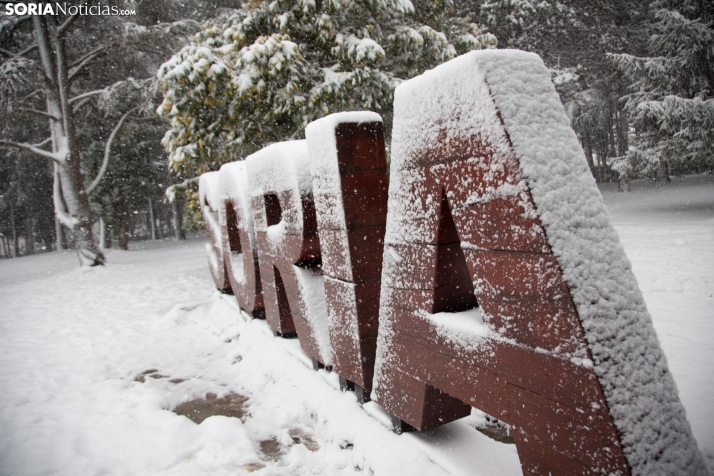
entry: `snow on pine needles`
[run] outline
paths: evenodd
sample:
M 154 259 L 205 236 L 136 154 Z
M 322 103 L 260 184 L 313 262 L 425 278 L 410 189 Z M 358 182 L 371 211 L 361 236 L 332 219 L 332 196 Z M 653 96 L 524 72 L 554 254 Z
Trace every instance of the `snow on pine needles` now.
M 322 370 L 314 372 L 296 340 L 275 339 L 263 321 L 249 320 L 239 312 L 234 297 L 214 292 L 205 257 L 204 238 L 180 242 L 132 243 L 132 252 L 109 251 L 109 266 L 80 270 L 72 252 L 47 254 L 0 261 L 0 475 L 89 474 L 259 474 L 263 475 L 332 474 L 450 474 L 521 475 L 515 446 L 492 440 L 473 428 L 484 420 L 479 414 L 422 434 L 393 435 L 386 427 L 385 416 L 373 402 L 360 408 L 353 393 L 340 393 L 336 375 Z M 714 374 L 710 369 L 714 348 L 714 178 L 707 175 L 683 178 L 657 189 L 647 182 L 634 182 L 632 194 L 618 194 L 608 185 L 602 187 L 611 217 L 635 271 L 694 432 L 709 467 L 714 471 Z M 236 418 L 202 415 L 201 400 L 205 398 Z M 173 410 L 204 418 L 198 425 Z

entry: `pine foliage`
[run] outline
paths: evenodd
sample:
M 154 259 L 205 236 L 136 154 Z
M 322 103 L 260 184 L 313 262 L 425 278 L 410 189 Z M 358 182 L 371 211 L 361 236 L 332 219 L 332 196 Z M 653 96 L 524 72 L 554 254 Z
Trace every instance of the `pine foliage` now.
M 554 83 L 584 149 L 591 170 L 597 181 L 610 181 L 618 176 L 610 167 L 612 159 L 627 154 L 629 117 L 620 99 L 626 92 L 626 84 L 622 75 L 607 57 L 607 53 L 625 53 L 646 56 L 646 26 L 650 15 L 649 0 L 609 0 L 594 2 L 584 2 L 580 0 L 485 0 L 479 5 L 468 0 L 457 0 L 462 9 L 480 19 L 499 39 L 499 46 L 522 49 L 538 53 L 552 72 Z
M 630 81 L 630 94 L 626 96 L 626 109 L 630 114 L 635 136 L 629 153 L 615 164 L 618 171 L 628 177 L 653 176 L 659 172 L 666 178 L 671 173 L 694 172 L 714 167 L 714 4 L 694 0 L 683 2 L 656 2 L 657 9 L 648 47 L 650 57 L 639 57 L 622 54 L 612 56 L 618 67 Z
M 566 50 L 574 49 L 573 34 L 588 30 L 584 22 L 588 18 L 582 16 L 582 11 L 577 11 L 570 3 L 557 0 L 484 0 L 480 7 L 480 15 L 485 24 L 489 26 L 497 35 L 501 44 L 511 48 L 522 49 L 528 51 L 543 51 L 550 53 L 557 49 L 557 54 L 562 53 Z
M 164 101 L 157 111 L 172 122 L 163 142 L 170 155 L 171 168 L 180 176 L 190 178 L 247 155 L 272 142 L 303 137 L 303 129 L 311 121 L 333 112 L 366 109 L 380 112 L 388 123 L 391 114 L 393 90 L 399 83 L 466 51 L 496 45 L 495 36 L 482 33 L 475 24 L 449 17 L 452 0 L 313 0 L 277 0 L 248 5 L 230 16 L 213 21 L 194 40 L 160 68 L 158 76 L 164 92 Z

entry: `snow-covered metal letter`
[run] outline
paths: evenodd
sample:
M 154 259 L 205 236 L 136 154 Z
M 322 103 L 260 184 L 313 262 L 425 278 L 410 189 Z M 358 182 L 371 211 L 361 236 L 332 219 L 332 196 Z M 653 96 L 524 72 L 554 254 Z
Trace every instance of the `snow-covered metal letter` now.
M 224 259 L 226 276 L 238 303 L 241 308 L 255 317 L 264 317 L 264 307 L 261 289 L 258 254 L 254 228 L 249 185 L 244 161 L 225 164 L 221 167 L 219 176 L 220 204 L 219 216 L 220 220 L 222 249 Z
M 393 415 L 422 431 L 467 414 L 471 405 L 511 425 L 524 474 L 705 475 L 706 471 L 640 291 L 577 140 L 540 57 L 520 51 L 488 50 L 466 54 L 408 81 L 396 88 L 390 188 L 381 293 L 380 322 L 373 397 Z
M 219 211 L 221 204 L 218 181 L 219 179 L 219 171 L 202 174 L 199 179 L 199 194 L 200 208 L 204 226 L 209 243 L 206 244 L 206 249 L 209 267 L 214 283 L 217 289 L 222 292 L 230 292 L 231 286 L 225 268 L 221 236 L 220 215 Z
M 320 364 L 327 366 L 331 365 L 331 357 L 323 276 L 321 272 L 321 257 L 312 189 L 312 182 L 306 140 L 277 143 L 266 147 L 246 158 L 246 167 L 250 186 L 251 202 L 260 267 L 260 272 L 266 317 L 269 326 L 280 335 L 287 336 L 297 333 L 302 349 Z
M 372 386 L 378 326 L 378 309 L 383 247 L 387 210 L 388 174 L 384 144 L 384 132 L 381 116 L 372 112 L 349 112 L 333 114 L 311 123 L 306 130 L 313 181 L 313 188 L 320 239 L 334 371 L 348 381 L 348 385 L 358 385 L 357 395 L 365 400 Z

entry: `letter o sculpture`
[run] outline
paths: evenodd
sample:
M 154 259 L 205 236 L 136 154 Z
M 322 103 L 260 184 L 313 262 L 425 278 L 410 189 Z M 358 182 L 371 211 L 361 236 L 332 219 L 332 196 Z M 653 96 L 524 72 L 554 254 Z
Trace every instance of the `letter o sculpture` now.
M 209 172 L 201 175 L 199 179 L 199 198 L 201 214 L 207 237 L 209 242 L 206 246 L 206 250 L 210 272 L 216 288 L 222 292 L 231 292 L 231 285 L 226 273 L 222 239 L 223 233 L 222 228 L 225 224 L 221 222 L 221 216 L 220 209 L 222 205 L 219 190 L 219 172 Z
M 256 240 L 252 215 L 250 191 L 245 162 L 234 162 L 226 164 L 221 167 L 218 183 L 220 192 L 220 214 L 222 249 L 225 265 L 225 272 L 233 292 L 240 307 L 254 316 L 260 318 L 265 317 Z

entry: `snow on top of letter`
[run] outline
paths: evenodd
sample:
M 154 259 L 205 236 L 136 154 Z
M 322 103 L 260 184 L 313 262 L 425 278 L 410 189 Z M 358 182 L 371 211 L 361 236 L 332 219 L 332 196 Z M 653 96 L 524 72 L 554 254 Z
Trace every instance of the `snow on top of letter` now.
M 239 225 L 248 233 L 252 245 L 254 245 L 255 239 L 252 216 L 250 190 L 246 168 L 246 163 L 243 161 L 238 161 L 225 164 L 221 167 L 218 184 L 219 188 L 218 193 L 222 200 L 232 200 L 236 207 L 240 209 L 243 219 L 238 221 Z
M 220 202 L 219 185 L 218 187 L 219 176 L 219 172 L 208 172 L 201 175 L 199 179 L 199 197 L 201 209 L 204 211 L 204 216 L 211 227 L 211 231 L 215 237 L 220 237 L 220 224 L 218 219 L 219 215 Z
M 202 206 L 207 205 L 214 211 L 218 211 L 219 189 L 218 184 L 219 176 L 219 172 L 215 171 L 216 172 L 208 172 L 201 175 L 199 179 L 199 196 Z
M 247 157 L 245 161 L 250 180 L 255 182 L 251 184 L 251 195 L 255 197 L 271 192 L 279 192 L 297 190 L 301 196 L 312 193 L 312 180 L 308 155 L 307 144 L 305 139 L 275 143 L 264 148 Z
M 221 215 L 219 212 L 221 206 L 218 182 L 219 178 L 219 171 L 203 173 L 199 179 L 199 201 L 201 212 L 204 222 L 208 229 L 206 231 L 210 242 L 206 244 L 206 252 L 214 281 L 218 287 L 222 287 L 224 279 L 223 268 L 223 255 L 221 243 Z
M 368 111 L 351 112 L 335 113 L 312 122 L 307 126 L 305 133 L 310 145 L 310 164 L 313 176 L 321 178 L 319 190 L 314 192 L 325 194 L 341 194 L 337 156 L 337 147 L 335 135 L 335 129 L 339 124 L 348 123 L 383 122 L 379 114 Z

